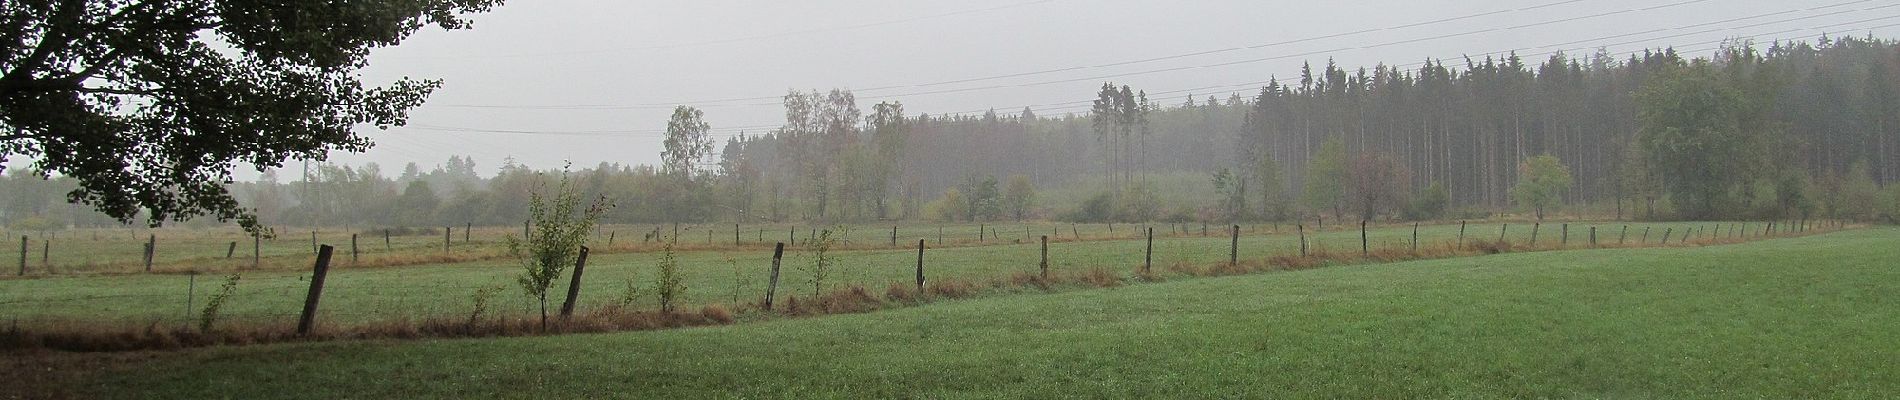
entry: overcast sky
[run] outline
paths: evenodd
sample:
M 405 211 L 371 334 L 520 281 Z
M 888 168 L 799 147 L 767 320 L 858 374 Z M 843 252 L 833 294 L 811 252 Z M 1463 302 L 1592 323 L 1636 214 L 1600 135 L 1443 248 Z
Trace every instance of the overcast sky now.
M 475 29 L 447 32 L 426 29 L 399 46 L 376 51 L 364 78 L 378 86 L 403 76 L 444 79 L 446 85 L 412 115 L 410 127 L 363 132 L 378 144 L 365 154 L 332 154 L 332 160 L 352 164 L 375 162 L 393 176 L 409 161 L 430 169 L 455 154 L 472 155 L 485 176 L 509 157 L 536 168 L 556 168 L 566 159 L 583 168 L 602 162 L 649 164 L 657 162 L 662 132 L 673 105 L 701 107 L 720 142 L 737 132 L 763 133 L 784 119 L 777 98 L 790 89 L 852 89 L 864 110 L 881 101 L 902 101 L 909 114 L 978 113 L 988 108 L 1011 115 L 1030 105 L 1042 116 L 1084 111 L 1102 81 L 1131 85 L 1166 105 L 1180 104 L 1187 93 L 1224 98 L 1236 91 L 1252 94 L 1269 76 L 1296 79 L 1302 61 L 1323 65 L 1329 57 L 1347 68 L 1386 62 L 1410 69 L 1426 58 L 1457 59 L 1513 50 L 1534 62 L 1559 49 L 1581 56 L 1600 47 L 1617 54 L 1668 45 L 1703 56 L 1723 38 L 1811 39 L 1823 33 L 1890 37 L 1900 33 L 1900 4 L 1887 0 L 1792 1 L 1780 0 L 1279 1 L 1104 1 L 1058 0 L 903 1 L 877 0 L 739 1 L 518 0 L 475 18 Z

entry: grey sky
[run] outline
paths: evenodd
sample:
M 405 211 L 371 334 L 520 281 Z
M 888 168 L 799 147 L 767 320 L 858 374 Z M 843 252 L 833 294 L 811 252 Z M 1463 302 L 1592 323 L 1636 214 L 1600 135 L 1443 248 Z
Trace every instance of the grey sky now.
M 783 120 L 776 98 L 791 89 L 853 88 L 863 109 L 880 101 L 902 101 L 910 114 L 971 113 L 990 108 L 1011 115 L 1032 104 L 1042 116 L 1083 111 L 1103 80 L 1134 86 L 1167 105 L 1180 104 L 1187 88 L 1200 97 L 1255 91 L 1271 75 L 1296 79 L 1301 61 L 1322 65 L 1331 57 L 1347 68 L 1384 62 L 1410 68 L 1427 57 L 1450 59 L 1516 49 L 1531 63 L 1558 49 L 1582 55 L 1604 45 L 1612 54 L 1670 45 L 1700 55 L 1726 37 L 1753 37 L 1759 42 L 1833 34 L 1892 36 L 1900 31 L 1900 4 L 1885 0 L 1783 1 L 1762 0 L 1386 1 L 1373 2 L 988 0 L 976 1 L 735 1 L 518 0 L 476 19 L 476 29 L 450 32 L 424 31 L 400 46 L 377 51 L 365 78 L 378 85 L 402 76 L 445 79 L 447 85 L 412 115 L 411 127 L 365 132 L 379 144 L 366 154 L 334 154 L 331 160 L 353 164 L 376 161 L 391 175 L 412 160 L 427 169 L 454 154 L 474 155 L 484 176 L 509 156 L 536 168 L 558 167 L 563 159 L 583 168 L 602 162 L 653 164 L 660 150 L 660 136 L 673 104 L 700 106 L 720 141 L 740 131 L 763 133 Z M 1234 50 L 1144 62 L 939 85 L 915 85 L 1124 62 L 1224 49 Z

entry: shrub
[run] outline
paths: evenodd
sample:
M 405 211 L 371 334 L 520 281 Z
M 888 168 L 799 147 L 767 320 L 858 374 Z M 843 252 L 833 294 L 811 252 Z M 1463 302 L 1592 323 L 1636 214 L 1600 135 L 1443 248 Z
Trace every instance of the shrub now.
M 235 288 L 240 278 L 240 274 L 234 273 L 227 277 L 226 281 L 221 286 L 218 292 L 211 297 L 202 311 L 199 323 L 199 327 L 200 331 L 209 331 L 218 318 L 221 308 L 229 299 L 234 294 Z

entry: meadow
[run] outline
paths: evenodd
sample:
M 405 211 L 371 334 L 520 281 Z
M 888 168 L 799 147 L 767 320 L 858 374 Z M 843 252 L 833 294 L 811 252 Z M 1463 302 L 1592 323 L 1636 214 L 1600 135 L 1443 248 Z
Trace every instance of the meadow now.
M 713 303 L 742 311 L 761 301 L 766 290 L 772 243 L 792 240 L 792 229 L 801 234 L 782 260 L 779 297 L 818 295 L 855 285 L 880 294 L 890 285 L 914 281 L 917 241 L 925 242 L 925 272 L 932 281 L 963 281 L 979 287 L 1005 287 L 1012 276 L 1039 272 L 1041 235 L 1050 235 L 1050 275 L 1072 276 L 1103 271 L 1120 279 L 1136 274 L 1150 247 L 1138 232 L 1155 227 L 1151 268 L 1157 275 L 1178 274 L 1181 267 L 1199 268 L 1226 261 L 1231 243 L 1224 228 L 1214 225 L 1204 236 L 1200 225 L 1126 225 L 1029 223 L 1025 224 L 897 225 L 897 246 L 891 246 L 891 226 L 839 226 L 840 245 L 828 254 L 835 262 L 821 282 L 814 279 L 810 229 L 787 226 L 739 226 L 738 245 L 733 244 L 732 226 L 682 226 L 676 249 L 687 290 L 679 300 L 694 307 Z M 264 249 L 274 262 L 255 269 L 245 260 L 222 259 L 224 248 L 198 258 L 182 257 L 146 274 L 134 268 L 107 268 L 96 272 L 36 273 L 0 279 L 0 318 L 17 327 L 77 321 L 128 327 L 192 325 L 221 284 L 234 273 L 240 278 L 217 318 L 239 324 L 278 325 L 295 321 L 306 297 L 311 256 L 309 238 L 281 234 Z M 520 265 L 501 250 L 500 243 L 512 228 L 477 228 L 467 241 L 454 232 L 445 251 L 440 235 L 396 236 L 389 247 L 364 245 L 360 262 L 352 263 L 346 247 L 334 256 L 320 308 L 321 321 L 339 324 L 468 315 L 480 296 L 489 314 L 522 316 L 535 313 L 537 305 L 515 282 Z M 1525 251 L 1533 241 L 1543 249 L 1591 247 L 1588 230 L 1597 229 L 1597 246 L 1659 244 L 1667 232 L 1679 246 L 1684 230 L 1700 229 L 1699 243 L 1723 242 L 1743 235 L 1734 231 L 1746 225 L 1750 239 L 1761 235 L 1767 224 L 1732 222 L 1635 223 L 1595 222 L 1547 222 L 1535 231 L 1528 221 L 1422 225 L 1415 230 L 1422 253 L 1444 253 L 1462 239 L 1467 244 L 1502 239 Z M 652 288 L 663 240 L 672 236 L 671 226 L 607 226 L 592 240 L 597 251 L 590 257 L 582 285 L 580 309 L 618 305 L 637 310 L 658 307 Z M 1238 256 L 1243 262 L 1260 263 L 1272 257 L 1299 255 L 1301 234 L 1291 225 L 1242 225 Z M 1309 253 L 1357 256 L 1361 247 L 1359 227 L 1335 225 L 1305 233 Z M 1383 253 L 1410 253 L 1414 232 L 1412 224 L 1369 227 L 1365 235 L 1369 247 Z M 210 247 L 243 234 L 230 230 L 160 230 L 160 241 Z M 113 249 L 142 246 L 139 234 L 102 237 L 96 257 L 118 256 L 114 265 L 127 265 Z M 322 243 L 349 237 L 313 229 Z M 568 279 L 562 277 L 551 292 L 565 294 Z M 782 237 L 758 242 L 763 230 Z
M 1900 337 L 1900 247 L 1900 228 L 1874 228 L 1717 246 L 1549 251 L 1359 265 L 1210 278 L 1184 277 L 1112 288 L 986 297 L 859 314 L 769 320 L 725 326 L 638 332 L 484 339 L 339 341 L 211 348 L 129 355 L 53 354 L 50 365 L 88 365 L 83 369 L 31 373 L 51 395 L 116 398 L 460 398 L 468 397 L 917 398 L 1343 397 L 1576 398 L 1884 398 L 1900 393 L 1900 372 L 1892 364 Z

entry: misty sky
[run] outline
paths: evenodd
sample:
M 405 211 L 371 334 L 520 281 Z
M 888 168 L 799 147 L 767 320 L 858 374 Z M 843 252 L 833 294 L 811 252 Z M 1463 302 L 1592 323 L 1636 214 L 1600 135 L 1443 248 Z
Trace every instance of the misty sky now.
M 1303 60 L 1322 66 L 1330 57 L 1346 68 L 1385 62 L 1413 70 L 1425 58 L 1444 58 L 1462 66 L 1462 56 L 1516 50 L 1532 64 L 1558 49 L 1582 56 L 1602 46 L 1615 55 L 1663 45 L 1704 56 L 1723 38 L 1811 39 L 1823 33 L 1889 37 L 1900 33 L 1900 3 L 1883 0 L 1797 1 L 1770 0 L 1326 1 L 1098 1 L 1062 0 L 897 1 L 730 1 L 518 0 L 475 18 L 475 29 L 449 32 L 425 30 L 399 46 L 377 51 L 365 78 L 378 86 L 403 76 L 444 79 L 447 85 L 413 113 L 409 128 L 364 131 L 378 146 L 364 154 L 332 154 L 332 161 L 354 164 L 377 161 L 390 176 L 412 161 L 428 170 L 454 154 L 472 155 L 487 176 L 509 156 L 534 168 L 554 168 L 569 159 L 579 168 L 601 163 L 656 164 L 667 117 L 674 105 L 700 106 L 720 142 L 739 132 L 764 133 L 784 120 L 778 100 L 789 89 L 853 89 L 863 109 L 880 101 L 902 101 L 909 114 L 980 113 L 987 108 L 1011 115 L 1030 105 L 1042 116 L 1084 112 L 1102 81 L 1131 85 L 1167 106 L 1180 104 L 1188 93 L 1222 98 L 1237 91 L 1250 96 L 1271 75 L 1294 81 Z

